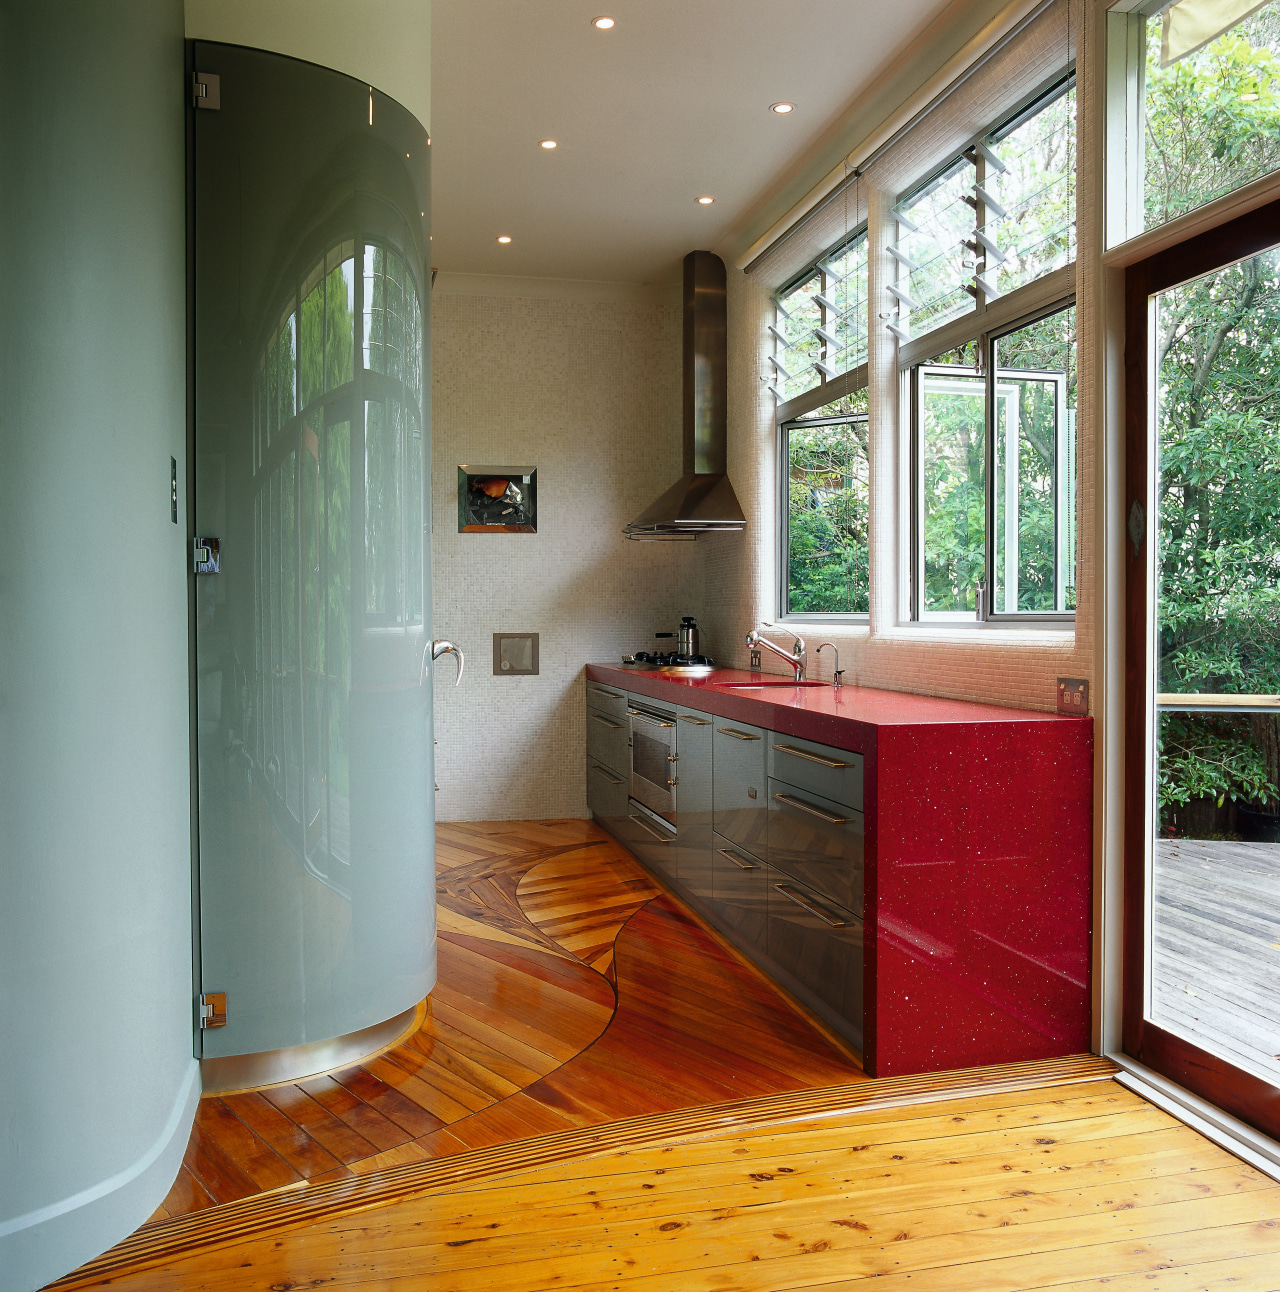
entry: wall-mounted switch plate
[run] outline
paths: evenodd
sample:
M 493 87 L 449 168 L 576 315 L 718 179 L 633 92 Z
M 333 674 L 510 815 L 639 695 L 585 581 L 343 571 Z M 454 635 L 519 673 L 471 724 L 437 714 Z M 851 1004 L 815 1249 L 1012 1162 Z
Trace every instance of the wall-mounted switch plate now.
M 1089 682 L 1084 679 L 1057 678 L 1057 713 L 1072 716 L 1088 716 L 1089 708 Z
M 752 650 L 750 653 L 750 669 L 757 672 L 761 667 L 761 652 L 758 650 Z
M 523 676 L 539 674 L 539 633 L 494 633 L 493 638 L 493 675 L 498 676 Z

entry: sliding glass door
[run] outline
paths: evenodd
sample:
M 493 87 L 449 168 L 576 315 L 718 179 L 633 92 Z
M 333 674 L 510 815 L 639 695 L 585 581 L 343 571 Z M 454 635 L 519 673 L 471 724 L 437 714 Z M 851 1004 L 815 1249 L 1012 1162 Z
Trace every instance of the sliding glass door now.
M 1127 270 L 1128 476 L 1128 624 L 1125 1050 L 1140 1061 L 1272 1135 L 1280 1134 L 1280 284 L 1279 211 L 1275 205 L 1182 244 Z

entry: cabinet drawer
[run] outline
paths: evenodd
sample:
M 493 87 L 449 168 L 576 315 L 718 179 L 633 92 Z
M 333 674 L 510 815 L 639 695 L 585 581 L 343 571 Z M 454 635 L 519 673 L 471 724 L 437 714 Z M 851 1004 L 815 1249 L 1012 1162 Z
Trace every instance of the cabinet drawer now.
M 768 866 L 720 836 L 713 835 L 712 869 L 713 877 L 713 890 L 710 903 L 720 926 L 745 947 L 766 953 L 769 888 L 768 883 Z
M 863 805 L 863 756 L 801 739 L 769 732 L 768 764 L 770 776 L 847 806 L 861 809 Z
M 811 886 L 825 898 L 860 916 L 863 911 L 864 862 L 864 814 L 789 783 L 771 778 L 768 783 L 768 839 L 767 860 L 789 876 Z
M 588 707 L 586 711 L 586 751 L 588 756 L 602 763 L 618 774 L 626 774 L 629 768 L 628 747 L 629 730 L 625 717 L 619 718 Z
M 586 760 L 586 789 L 587 805 L 594 818 L 611 830 L 615 829 L 620 819 L 626 816 L 628 794 L 626 777 L 588 756 Z
M 616 688 L 587 679 L 586 684 L 586 700 L 587 706 L 614 718 L 625 720 L 628 702 L 628 694 Z
M 767 733 L 758 727 L 717 719 L 714 728 L 713 751 L 713 818 L 715 831 L 726 839 L 761 857 L 765 855 L 767 828 L 767 780 L 766 767 Z
M 621 823 L 617 836 L 637 858 L 649 868 L 666 877 L 674 877 L 678 866 L 677 833 L 664 822 L 659 822 L 632 800 L 626 804 L 626 814 Z
M 767 872 L 768 888 L 767 954 L 773 962 L 846 1024 L 851 1039 L 861 1048 L 863 1025 L 863 923 L 854 913 L 841 909 L 806 886 L 770 867 Z

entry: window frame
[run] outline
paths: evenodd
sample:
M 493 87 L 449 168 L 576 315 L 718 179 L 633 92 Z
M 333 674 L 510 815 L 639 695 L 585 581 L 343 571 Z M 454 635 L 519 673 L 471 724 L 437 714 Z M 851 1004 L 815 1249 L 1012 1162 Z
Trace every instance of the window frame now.
M 932 345 L 932 333 L 904 349 L 910 352 L 922 342 L 928 342 L 929 358 L 915 358 L 908 368 L 900 366 L 900 388 L 907 410 L 903 429 L 906 442 L 901 449 L 902 459 L 909 464 L 907 486 L 910 500 L 905 520 L 908 530 L 904 544 L 910 561 L 905 580 L 906 619 L 903 626 L 1042 627 L 1058 628 L 1075 623 L 1076 611 L 989 612 L 980 617 L 976 611 L 927 611 L 923 609 L 923 479 L 921 445 L 921 399 L 920 376 L 924 370 L 950 366 L 933 364 L 928 360 L 966 343 L 976 343 L 985 387 L 984 488 L 985 503 L 984 566 L 988 597 L 993 596 L 995 549 L 994 411 L 996 378 L 991 365 L 992 342 L 1077 305 L 1075 292 L 1047 302 L 1017 299 L 1046 280 L 1038 280 L 993 303 L 1014 302 L 1010 309 L 993 311 L 994 321 L 976 335 L 969 335 L 954 344 Z M 1055 510 L 1055 525 L 1062 523 Z M 1036 307 L 1021 311 L 1022 304 Z M 1078 513 L 1079 496 L 1073 501 Z
M 986 382 L 984 463 L 985 481 L 984 567 L 988 599 L 994 594 L 994 378 L 990 371 L 991 342 L 1076 304 L 1076 259 L 1000 296 L 989 296 L 977 282 L 972 289 L 974 308 L 919 336 L 902 339 L 901 329 L 896 329 L 899 409 L 899 462 L 905 465 L 899 544 L 907 559 L 899 564 L 900 627 L 1063 629 L 1075 625 L 1076 611 L 1036 611 L 1014 612 L 926 611 L 923 607 L 923 479 L 921 445 L 921 372 L 936 357 L 969 344 L 977 345 L 981 372 Z M 971 152 L 978 184 L 984 182 L 983 153 L 977 144 L 1005 137 L 1058 99 L 1078 88 L 1074 62 L 1048 79 L 942 165 L 934 167 L 925 179 L 904 189 L 894 208 L 912 199 Z M 974 277 L 987 273 L 985 255 Z M 1078 517 L 1079 491 L 1074 502 Z M 905 274 L 899 263 L 898 280 Z
M 777 571 L 776 622 L 803 624 L 868 626 L 870 612 L 827 612 L 815 611 L 793 612 L 788 609 L 790 586 L 790 480 L 788 440 L 791 428 L 828 425 L 839 426 L 860 422 L 869 425 L 871 415 L 867 412 L 820 418 L 791 417 L 776 422 L 776 439 L 779 468 L 777 472 Z M 847 394 L 866 387 L 853 387 Z M 870 467 L 870 449 L 868 444 L 868 471 Z M 835 402 L 828 396 L 827 403 Z

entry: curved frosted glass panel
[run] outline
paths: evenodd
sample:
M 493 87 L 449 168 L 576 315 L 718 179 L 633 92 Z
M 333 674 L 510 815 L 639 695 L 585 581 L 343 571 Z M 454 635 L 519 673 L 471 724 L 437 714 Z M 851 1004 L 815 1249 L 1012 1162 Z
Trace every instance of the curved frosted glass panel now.
M 196 577 L 201 990 L 227 993 L 227 1027 L 203 1032 L 206 1057 L 258 1053 L 343 1035 L 389 1018 L 422 999 L 434 983 L 434 878 L 430 698 L 421 670 L 427 640 L 425 337 L 428 145 L 421 126 L 398 104 L 343 75 L 276 55 L 201 42 L 195 46 L 196 69 L 219 76 L 220 107 L 195 112 L 196 533 L 219 539 L 220 572 Z

